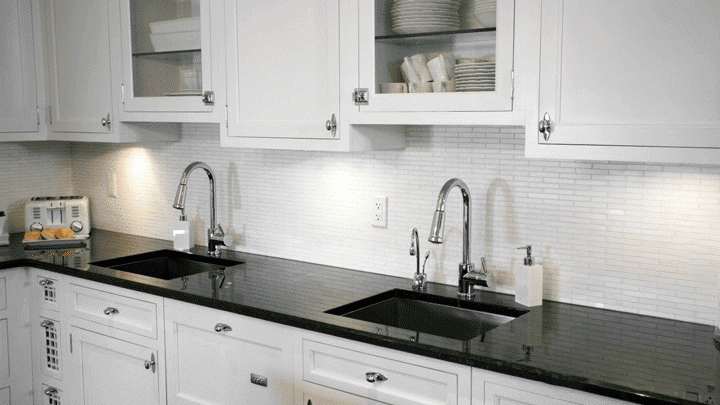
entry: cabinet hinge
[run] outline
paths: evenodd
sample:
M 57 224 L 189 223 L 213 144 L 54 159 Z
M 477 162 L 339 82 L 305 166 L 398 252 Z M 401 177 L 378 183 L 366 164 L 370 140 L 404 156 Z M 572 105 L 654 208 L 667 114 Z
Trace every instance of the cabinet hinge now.
M 70 353 L 73 353 L 73 345 L 72 334 L 70 334 L 70 339 L 69 337 L 70 345 Z
M 48 106 L 48 119 L 49 125 L 52 125 L 52 105 Z
M 514 100 L 514 89 L 515 89 L 514 85 L 515 83 L 514 70 L 515 69 L 511 70 L 511 100 Z
M 356 88 L 353 92 L 353 100 L 356 106 L 357 105 L 368 105 L 369 103 L 369 90 L 366 88 Z

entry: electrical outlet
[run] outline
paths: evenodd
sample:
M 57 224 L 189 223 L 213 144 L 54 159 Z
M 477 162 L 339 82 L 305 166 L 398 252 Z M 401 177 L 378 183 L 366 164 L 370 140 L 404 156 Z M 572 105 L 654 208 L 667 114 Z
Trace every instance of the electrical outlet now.
M 371 222 L 373 226 L 378 227 L 387 227 L 387 200 L 388 200 L 386 196 L 377 196 L 373 198 L 372 213 Z

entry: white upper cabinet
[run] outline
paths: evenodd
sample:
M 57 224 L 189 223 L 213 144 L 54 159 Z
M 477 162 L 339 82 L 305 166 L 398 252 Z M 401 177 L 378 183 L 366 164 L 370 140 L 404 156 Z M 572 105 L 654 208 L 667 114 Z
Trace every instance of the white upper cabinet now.
M 121 95 L 120 62 L 120 17 L 119 2 L 110 0 L 45 0 L 45 18 L 47 34 L 48 73 L 50 85 L 49 138 L 57 140 L 103 142 L 136 142 L 146 140 L 173 140 L 178 138 L 177 128 L 160 128 L 137 126 L 124 126 L 118 122 L 116 114 Z
M 363 100 L 354 107 L 353 123 L 380 124 L 458 124 L 468 125 L 487 123 L 498 124 L 523 122 L 514 114 L 514 72 L 515 0 L 499 0 L 492 2 L 447 0 L 436 4 L 427 4 L 398 0 L 358 0 L 350 2 L 356 9 L 355 15 L 343 21 L 343 27 L 350 26 L 357 20 L 357 43 L 348 40 L 348 53 L 343 71 L 348 86 L 343 89 L 343 99 L 351 100 L 356 89 Z
M 222 53 L 223 27 L 222 2 L 206 0 L 122 0 L 120 4 L 120 11 L 122 82 L 122 107 L 119 112 L 121 121 L 220 122 L 224 104 Z
M 0 111 L 0 141 L 27 140 L 45 139 L 46 131 L 40 117 L 40 103 L 44 103 L 42 59 L 42 50 L 39 9 L 37 1 L 19 0 L 5 0 L 0 3 L 0 42 L 2 50 L 0 54 Z M 39 76 L 35 74 L 39 70 Z
M 341 92 L 340 52 L 345 49 L 340 38 L 348 28 L 340 26 L 341 16 L 348 6 L 344 0 L 292 0 L 280 2 L 270 2 L 263 0 L 226 0 L 226 50 L 228 115 L 226 127 L 221 129 L 221 145 L 227 147 L 340 151 L 397 148 L 404 147 L 404 133 L 393 128 L 388 131 L 371 128 L 351 128 L 341 109 Z
M 720 12 L 717 0 L 681 1 L 626 0 L 616 1 L 543 0 L 540 12 L 541 17 L 538 96 L 538 105 L 535 113 L 528 116 L 526 154 L 531 157 L 570 158 L 604 160 L 630 160 L 689 163 L 717 163 L 720 155 L 720 32 L 717 28 Z M 547 114 L 551 123 L 550 130 L 540 131 L 540 123 Z

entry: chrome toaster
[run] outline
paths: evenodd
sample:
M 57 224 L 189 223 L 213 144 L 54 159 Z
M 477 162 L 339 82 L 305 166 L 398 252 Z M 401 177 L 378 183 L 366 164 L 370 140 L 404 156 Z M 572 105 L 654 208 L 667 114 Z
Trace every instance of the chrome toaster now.
M 25 204 L 25 231 L 40 231 L 45 228 L 56 228 L 67 227 L 73 230 L 77 235 L 89 235 L 91 228 L 89 210 L 89 199 L 84 196 L 62 196 L 58 197 L 33 197 Z

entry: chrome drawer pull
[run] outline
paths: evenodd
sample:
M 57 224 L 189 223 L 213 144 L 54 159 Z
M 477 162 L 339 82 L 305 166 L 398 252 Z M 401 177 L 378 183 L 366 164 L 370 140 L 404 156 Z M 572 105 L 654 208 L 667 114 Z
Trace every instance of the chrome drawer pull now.
M 232 328 L 228 325 L 221 323 L 219 323 L 215 325 L 214 330 L 217 332 L 228 332 L 232 331 Z
M 52 321 L 46 320 L 42 322 L 41 322 L 40 326 L 43 328 L 48 329 L 46 328 L 54 327 L 54 323 Z
M 44 395 L 49 396 L 53 396 L 58 394 L 58 390 L 56 388 L 52 387 L 48 387 L 43 391 Z
M 38 282 L 40 286 L 48 286 L 53 285 L 53 281 L 49 279 L 43 279 Z
M 366 381 L 373 383 L 377 381 L 384 381 L 388 380 L 388 378 L 381 374 L 376 372 L 367 372 L 366 375 Z
M 117 308 L 109 307 L 103 311 L 105 315 L 118 314 L 119 312 L 119 310 Z

